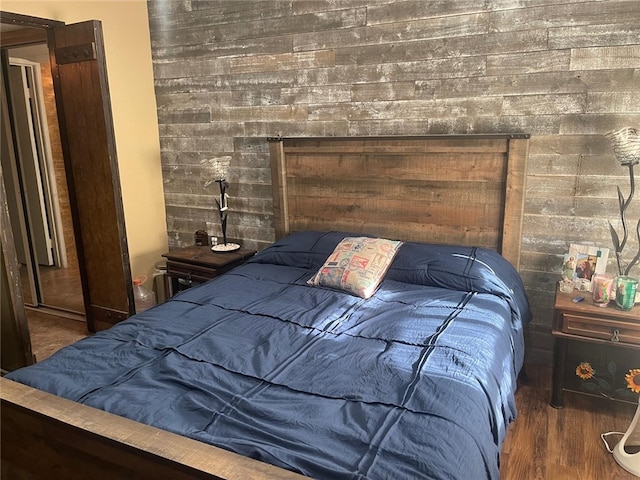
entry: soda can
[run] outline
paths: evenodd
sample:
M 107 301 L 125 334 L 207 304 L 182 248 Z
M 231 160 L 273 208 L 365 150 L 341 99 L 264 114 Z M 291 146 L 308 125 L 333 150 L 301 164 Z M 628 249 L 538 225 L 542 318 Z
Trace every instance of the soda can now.
M 616 292 L 615 297 L 617 306 L 623 310 L 629 311 L 633 308 L 638 287 L 638 280 L 632 277 L 626 276 L 620 276 L 616 278 L 615 284 Z

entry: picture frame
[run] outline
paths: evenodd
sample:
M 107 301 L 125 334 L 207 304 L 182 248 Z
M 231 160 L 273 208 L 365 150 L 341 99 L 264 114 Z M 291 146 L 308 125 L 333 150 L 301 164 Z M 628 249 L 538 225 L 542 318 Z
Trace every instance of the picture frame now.
M 568 253 L 564 255 L 562 271 L 562 281 L 569 281 L 573 282 L 575 276 L 576 260 L 575 256 Z
M 600 273 L 605 273 L 609 254 L 609 248 L 595 246 L 576 244 L 570 244 L 569 252 L 565 255 L 565 259 L 563 267 L 563 277 L 568 276 L 573 266 L 573 279 L 576 289 L 583 291 L 591 291 L 591 280 L 594 275 Z

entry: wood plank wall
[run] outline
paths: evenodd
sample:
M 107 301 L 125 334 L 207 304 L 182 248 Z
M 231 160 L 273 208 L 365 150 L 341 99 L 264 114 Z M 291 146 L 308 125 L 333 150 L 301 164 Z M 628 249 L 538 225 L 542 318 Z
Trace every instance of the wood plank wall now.
M 411 135 L 519 132 L 531 133 L 521 270 L 536 317 L 527 332 L 527 362 L 549 365 L 551 361 L 551 323 L 554 286 L 559 277 L 562 256 L 571 242 L 611 246 L 606 220 L 617 218 L 616 184 L 628 191 L 628 172 L 617 165 L 604 133 L 625 126 L 640 126 L 640 0 L 579 1 L 573 0 L 498 1 L 494 0 L 405 0 L 295 0 L 148 0 L 170 247 L 192 243 L 194 230 L 204 228 L 212 234 L 220 232 L 213 207 L 214 189 L 205 188 L 200 161 L 218 155 L 232 155 L 229 233 L 251 247 L 262 248 L 273 240 L 272 207 L 267 136 Z M 631 219 L 640 217 L 640 199 L 628 211 Z M 635 238 L 627 248 L 638 248 Z

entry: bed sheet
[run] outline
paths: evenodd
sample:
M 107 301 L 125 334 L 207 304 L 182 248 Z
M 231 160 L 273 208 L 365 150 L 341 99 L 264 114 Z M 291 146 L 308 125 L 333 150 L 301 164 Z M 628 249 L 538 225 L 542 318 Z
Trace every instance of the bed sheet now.
M 499 452 L 507 427 L 516 414 L 514 392 L 524 353 L 522 329 L 530 317 L 524 291 L 516 271 L 498 255 L 478 248 L 404 244 L 376 294 L 367 300 L 341 292 L 307 285 L 307 281 L 345 233 L 308 232 L 282 240 L 236 269 L 203 285 L 185 291 L 166 302 L 66 348 L 42 362 L 8 374 L 9 378 L 72 400 L 192 438 L 319 479 L 434 479 L 499 478 Z M 450 288 L 461 282 L 466 288 Z

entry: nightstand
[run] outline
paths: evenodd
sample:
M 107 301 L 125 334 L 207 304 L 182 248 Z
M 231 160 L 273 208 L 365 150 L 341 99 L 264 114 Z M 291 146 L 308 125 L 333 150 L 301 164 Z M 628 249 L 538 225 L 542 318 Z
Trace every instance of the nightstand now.
M 592 301 L 591 292 L 581 292 L 575 289 L 573 293 L 563 293 L 556 289 L 555 308 L 552 330 L 552 334 L 555 338 L 553 377 L 551 405 L 556 408 L 562 408 L 564 404 L 563 392 L 564 388 L 565 371 L 569 342 L 575 341 L 603 345 L 608 347 L 640 350 L 640 307 L 636 305 L 629 311 L 619 310 L 612 301 L 607 307 L 601 307 L 594 305 Z M 584 301 L 577 303 L 571 301 L 577 296 L 584 296 Z
M 172 294 L 180 290 L 180 279 L 183 284 L 201 283 L 216 277 L 243 263 L 257 252 L 256 251 L 244 248 L 231 252 L 220 253 L 211 251 L 211 246 L 191 246 L 170 251 L 162 255 L 167 258 L 167 275 L 171 280 Z

